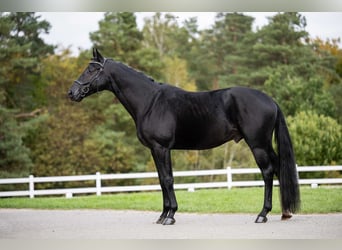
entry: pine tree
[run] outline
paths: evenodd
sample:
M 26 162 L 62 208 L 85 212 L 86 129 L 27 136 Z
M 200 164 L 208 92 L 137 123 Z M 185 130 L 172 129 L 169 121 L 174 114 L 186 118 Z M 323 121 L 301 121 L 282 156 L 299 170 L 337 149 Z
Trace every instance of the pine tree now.
M 306 30 L 306 21 L 305 17 L 298 13 L 294 12 L 277 13 L 275 16 L 269 18 L 269 24 L 265 26 L 255 34 L 256 38 L 256 42 L 253 47 L 250 56 L 250 64 L 253 68 L 254 72 L 251 77 L 250 83 L 255 86 L 262 86 L 271 72 L 282 67 L 286 71 L 287 69 L 295 74 L 300 74 L 302 77 L 307 78 L 317 69 L 316 67 L 317 58 L 315 57 L 311 47 L 306 44 L 310 36 Z
M 18 108 L 21 110 L 30 110 L 38 107 L 43 101 L 41 92 L 43 83 L 39 82 L 41 61 L 45 57 L 49 54 L 53 53 L 53 46 L 45 44 L 45 42 L 38 36 L 42 33 L 48 33 L 50 26 L 46 21 L 40 21 L 38 16 L 34 13 L 26 12 L 18 13 L 0 14 L 1 29 L 0 34 L 0 60 L 2 63 L 0 74 L 0 88 L 5 98 L 2 98 L 7 108 Z
M 99 22 L 99 30 L 94 32 L 90 33 L 90 38 L 93 43 L 94 47 L 98 48 L 102 53 L 108 57 L 114 58 L 120 61 L 124 61 L 128 63 L 133 63 L 131 53 L 135 51 L 139 48 L 141 44 L 142 36 L 141 32 L 138 30 L 134 13 L 130 12 L 108 12 L 104 14 L 104 19 Z
M 254 72 L 251 76 L 250 85 L 261 88 L 270 94 L 279 103 L 283 110 L 288 115 L 295 115 L 298 111 L 309 110 L 314 111 L 320 114 L 336 118 L 336 108 L 331 95 L 324 87 L 326 72 L 333 70 L 335 65 L 331 57 L 322 53 L 317 53 L 317 49 L 310 42 L 309 35 L 306 29 L 306 21 L 305 17 L 298 13 L 292 12 L 279 13 L 269 19 L 269 24 L 265 26 L 255 34 L 256 38 L 256 42 L 251 53 L 250 62 L 253 67 Z
M 32 119 L 38 112 L 40 107 L 46 100 L 44 94 L 44 84 L 41 80 L 41 73 L 40 68 L 42 58 L 46 57 L 49 53 L 53 53 L 53 46 L 45 44 L 39 35 L 48 32 L 50 25 L 45 21 L 40 21 L 38 16 L 33 13 L 0 13 L 0 60 L 1 64 L 0 73 L 0 176 L 9 176 L 14 174 L 21 175 L 27 175 L 32 167 L 32 161 L 30 158 L 30 152 L 24 141 L 28 127 L 31 123 L 28 120 Z M 37 110 L 32 112 L 33 108 Z
M 90 33 L 90 39 L 92 42 L 94 47 L 98 48 L 102 54 L 109 58 L 113 58 L 115 60 L 123 62 L 154 77 L 161 77 L 161 73 L 160 73 L 162 66 L 158 57 L 158 52 L 152 49 L 143 47 L 142 44 L 143 37 L 142 32 L 138 30 L 135 13 L 130 12 L 108 12 L 104 14 L 104 19 L 99 22 L 99 30 L 94 32 Z
M 210 29 L 203 32 L 201 39 L 203 43 L 202 49 L 208 59 L 210 70 L 209 74 L 212 76 L 211 82 L 213 83 L 212 88 L 226 87 L 233 85 L 245 85 L 248 70 L 247 65 L 248 54 L 251 41 L 250 37 L 252 29 L 253 18 L 239 13 L 218 13 L 216 16 L 216 20 L 214 26 Z
M 29 149 L 24 145 L 23 140 L 23 130 L 14 117 L 13 111 L 4 107 L 0 105 L 0 178 L 16 177 L 21 176 L 27 176 L 32 166 L 32 162 L 29 155 L 30 153 Z

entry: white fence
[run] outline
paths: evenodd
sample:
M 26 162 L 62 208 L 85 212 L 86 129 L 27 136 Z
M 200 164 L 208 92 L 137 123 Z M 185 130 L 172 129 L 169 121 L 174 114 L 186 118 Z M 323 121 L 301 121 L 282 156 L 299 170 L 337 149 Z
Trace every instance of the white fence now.
M 28 190 L 12 191 L 8 191 L 0 192 L 0 197 L 27 196 L 31 198 L 41 195 L 64 195 L 68 198 L 73 196 L 73 194 L 94 193 L 99 196 L 103 193 L 138 191 L 143 191 L 160 190 L 160 185 L 143 185 L 121 186 L 102 186 L 102 180 L 109 180 L 135 179 L 150 178 L 156 178 L 158 177 L 156 172 L 137 173 L 117 174 L 101 174 L 98 172 L 94 175 L 70 176 L 46 177 L 35 177 L 31 175 L 27 178 L 16 178 L 0 179 L 0 184 L 8 185 L 15 184 L 20 184 L 24 183 L 28 184 Z M 264 186 L 263 180 L 233 181 L 233 175 L 238 174 L 260 174 L 259 168 L 242 168 L 236 169 L 229 167 L 225 169 L 188 171 L 178 171 L 174 172 L 174 177 L 201 176 L 226 175 L 226 181 L 218 182 L 194 183 L 175 184 L 175 189 L 186 189 L 190 191 L 201 188 L 218 188 L 225 187 L 229 189 L 233 187 Z M 95 181 L 95 186 L 91 187 L 77 188 L 47 189 L 35 189 L 35 184 L 39 183 L 58 182 L 69 182 L 72 181 Z M 322 178 L 320 179 L 300 179 L 299 183 L 304 185 L 305 184 L 315 187 L 321 184 L 342 184 L 342 178 Z M 312 166 L 308 167 L 297 167 L 298 172 L 303 172 L 342 171 L 342 166 Z M 274 185 L 279 185 L 278 181 L 274 180 Z

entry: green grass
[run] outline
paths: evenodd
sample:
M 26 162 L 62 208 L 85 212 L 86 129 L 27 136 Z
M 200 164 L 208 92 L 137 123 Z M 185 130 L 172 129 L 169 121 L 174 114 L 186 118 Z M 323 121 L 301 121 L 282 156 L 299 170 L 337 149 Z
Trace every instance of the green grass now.
M 101 196 L 76 196 L 70 200 L 63 197 L 38 197 L 33 199 L 25 198 L 4 198 L 0 199 L 0 208 L 22 208 L 45 209 L 106 209 L 123 210 L 127 209 L 132 210 L 160 211 L 162 207 L 162 201 L 161 192 L 146 192 L 142 193 L 104 194 Z M 224 189 L 196 190 L 192 193 L 185 191 L 176 191 L 179 207 L 179 212 L 214 213 L 258 213 L 262 207 L 263 201 L 263 188 L 234 188 L 230 190 Z M 342 212 L 342 187 L 335 188 L 321 187 L 316 189 L 312 189 L 308 187 L 301 187 L 301 193 L 302 207 L 300 213 L 335 213 Z M 274 188 L 273 201 L 273 213 L 280 213 L 280 209 L 278 193 L 278 188 Z

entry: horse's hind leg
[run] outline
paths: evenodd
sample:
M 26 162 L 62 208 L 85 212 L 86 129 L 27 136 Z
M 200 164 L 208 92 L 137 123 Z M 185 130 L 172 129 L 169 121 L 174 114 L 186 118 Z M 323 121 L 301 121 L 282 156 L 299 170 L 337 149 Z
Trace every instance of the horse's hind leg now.
M 265 185 L 264 190 L 264 202 L 263 207 L 256 220 L 254 221 L 257 223 L 263 223 L 267 222 L 267 215 L 272 209 L 272 199 L 273 179 L 276 168 L 275 163 L 276 165 L 276 157 L 277 157 L 272 148 L 267 150 L 263 148 L 253 148 L 252 151 L 255 158 L 256 162 L 261 170 Z

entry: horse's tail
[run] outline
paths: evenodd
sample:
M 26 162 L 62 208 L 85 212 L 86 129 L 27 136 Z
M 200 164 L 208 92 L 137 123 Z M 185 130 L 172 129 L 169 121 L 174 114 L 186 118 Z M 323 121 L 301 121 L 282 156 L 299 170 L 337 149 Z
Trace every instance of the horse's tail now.
M 300 194 L 298 180 L 298 175 L 295 162 L 295 158 L 292 144 L 291 140 L 284 116 L 278 105 L 277 106 L 277 116 L 275 128 L 275 137 L 278 149 L 279 163 L 279 171 L 278 176 L 280 187 L 281 204 L 283 211 L 287 211 L 293 213 L 299 210 L 300 206 Z

